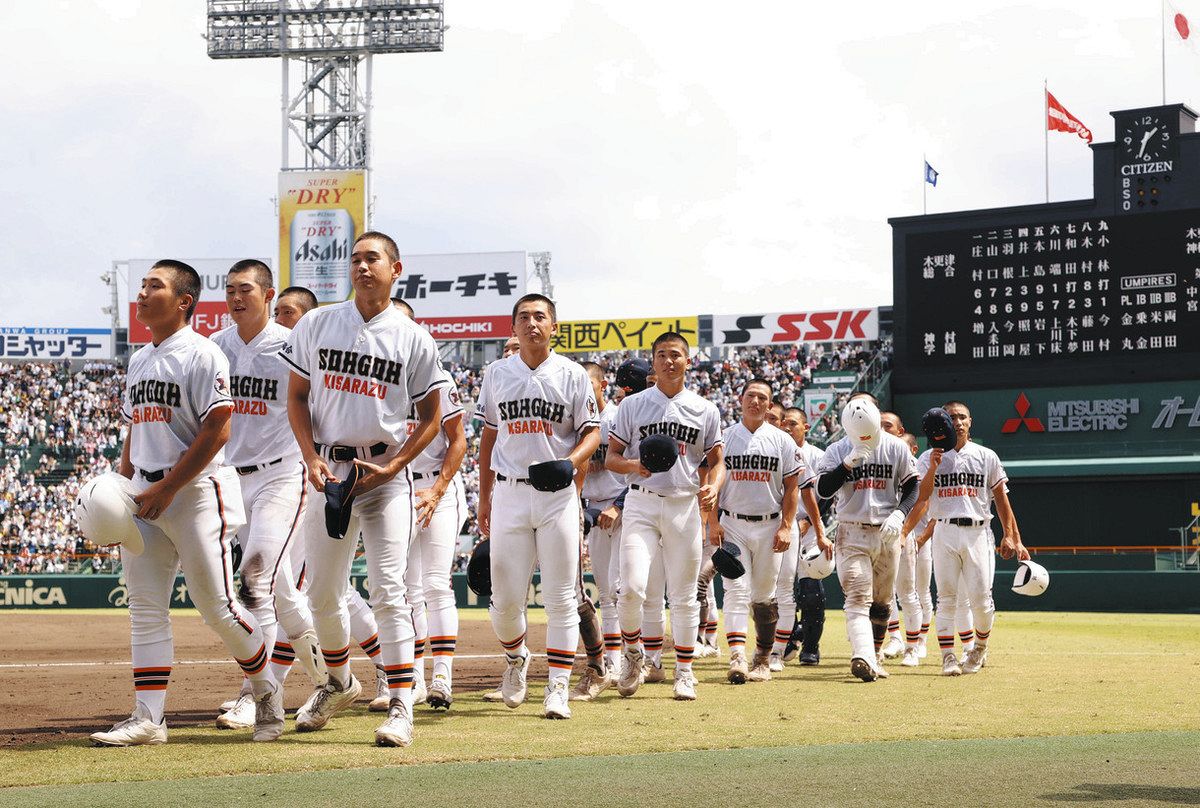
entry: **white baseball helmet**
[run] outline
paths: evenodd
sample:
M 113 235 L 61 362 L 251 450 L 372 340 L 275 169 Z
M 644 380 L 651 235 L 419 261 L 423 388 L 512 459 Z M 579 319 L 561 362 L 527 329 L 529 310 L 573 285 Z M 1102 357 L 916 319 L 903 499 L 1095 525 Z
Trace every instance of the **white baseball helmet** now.
M 1019 562 L 1012 588 L 1015 593 L 1030 596 L 1038 596 L 1045 592 L 1049 585 L 1049 573 L 1043 566 L 1030 560 Z
M 140 555 L 144 549 L 144 540 L 133 518 L 137 508 L 133 500 L 135 492 L 132 481 L 115 472 L 107 472 L 88 481 L 80 490 L 76 505 L 76 515 L 81 531 L 86 538 L 98 545 L 120 544 L 133 555 Z
M 813 579 L 822 579 L 827 577 L 835 571 L 835 559 L 827 557 L 819 547 L 815 546 L 803 552 L 801 557 L 804 575 Z
M 868 398 L 860 397 L 852 400 L 843 409 L 841 415 L 841 424 L 846 433 L 854 444 L 866 443 L 873 449 L 879 445 L 881 426 L 881 417 L 878 409 Z

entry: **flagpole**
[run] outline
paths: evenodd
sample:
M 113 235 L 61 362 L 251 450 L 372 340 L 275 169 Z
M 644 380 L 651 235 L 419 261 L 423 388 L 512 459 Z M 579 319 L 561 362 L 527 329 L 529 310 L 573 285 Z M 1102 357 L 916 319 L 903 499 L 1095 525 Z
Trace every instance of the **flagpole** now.
M 1160 0 L 1160 10 L 1161 14 L 1160 27 L 1160 38 L 1162 61 L 1161 73 L 1162 81 L 1162 103 L 1165 107 L 1166 102 L 1165 79 L 1165 27 L 1166 5 L 1166 0 Z
M 927 157 L 923 152 L 922 182 L 923 210 L 923 215 L 927 215 L 927 190 L 926 186 L 928 185 L 927 165 Z
M 1045 187 L 1045 201 L 1049 203 L 1049 180 L 1048 157 L 1048 137 L 1049 125 L 1048 102 L 1048 89 L 1047 80 L 1044 79 L 1043 93 L 1044 109 L 1042 126 L 1044 135 L 1044 165 Z

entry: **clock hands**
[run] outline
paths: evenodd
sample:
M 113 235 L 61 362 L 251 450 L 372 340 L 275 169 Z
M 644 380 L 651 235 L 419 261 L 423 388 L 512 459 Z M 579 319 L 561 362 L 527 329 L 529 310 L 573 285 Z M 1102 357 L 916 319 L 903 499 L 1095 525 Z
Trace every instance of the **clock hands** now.
M 1142 138 L 1140 147 L 1136 156 L 1141 157 L 1150 138 L 1157 132 L 1159 127 L 1156 126 L 1155 128 L 1145 133 Z

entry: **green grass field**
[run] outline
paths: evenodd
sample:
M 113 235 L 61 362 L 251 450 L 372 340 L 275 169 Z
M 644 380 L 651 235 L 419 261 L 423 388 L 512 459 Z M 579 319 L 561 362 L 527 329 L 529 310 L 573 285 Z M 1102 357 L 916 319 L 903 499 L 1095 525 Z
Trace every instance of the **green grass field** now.
M 725 659 L 698 662 L 698 702 L 674 702 L 668 685 L 646 685 L 630 700 L 606 692 L 597 703 L 573 705 L 574 720 L 554 723 L 540 718 L 540 682 L 531 682 L 529 702 L 518 710 L 482 703 L 477 692 L 460 694 L 449 715 L 418 710 L 415 745 L 406 750 L 380 749 L 368 744 L 379 718 L 361 710 L 336 718 L 329 729 L 309 735 L 286 734 L 277 744 L 253 745 L 242 735 L 201 728 L 173 730 L 165 746 L 119 750 L 89 748 L 83 741 L 20 747 L 2 752 L 0 805 L 249 804 L 266 796 L 282 805 L 393 804 L 409 795 L 423 803 L 547 805 L 579 802 L 672 805 L 779 804 L 785 800 L 803 805 L 1035 805 L 1067 802 L 1200 805 L 1200 616 L 1019 613 L 1002 614 L 994 632 L 988 667 L 979 675 L 944 679 L 932 655 L 915 671 L 892 666 L 890 680 L 865 685 L 849 677 L 841 615 L 829 614 L 824 664 L 814 669 L 789 668 L 769 684 L 725 685 Z M 464 612 L 464 619 L 483 619 L 482 612 Z

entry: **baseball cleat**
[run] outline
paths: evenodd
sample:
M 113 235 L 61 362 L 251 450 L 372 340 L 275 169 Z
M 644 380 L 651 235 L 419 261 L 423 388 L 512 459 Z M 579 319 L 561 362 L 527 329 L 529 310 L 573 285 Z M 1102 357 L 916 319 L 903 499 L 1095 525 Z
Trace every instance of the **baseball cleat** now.
M 904 642 L 898 634 L 890 634 L 882 648 L 882 656 L 887 659 L 892 659 L 900 657 L 903 653 L 905 647 Z
M 884 658 L 882 654 L 877 655 L 875 668 L 877 677 L 882 679 L 889 678 L 890 674 L 887 671 L 884 664 Z
M 407 747 L 412 743 L 413 735 L 413 722 L 410 710 L 401 698 L 397 697 L 392 699 L 389 707 L 388 716 L 384 723 L 375 730 L 375 742 L 377 746 L 386 747 Z
M 800 664 L 803 666 L 814 666 L 820 664 L 820 655 L 818 651 L 802 651 L 800 654 Z
M 239 696 L 234 707 L 218 716 L 214 725 L 219 729 L 247 729 L 255 726 L 255 719 L 256 713 L 255 700 L 252 694 L 247 693 Z
M 756 653 L 752 666 L 747 677 L 750 682 L 762 682 L 769 681 L 771 678 L 769 659 L 769 654 Z
M 443 674 L 435 674 L 429 687 L 426 702 L 432 709 L 449 709 L 453 702 L 453 697 L 450 682 Z
M 569 696 L 569 701 L 589 701 L 593 699 L 614 682 L 615 678 L 608 669 L 602 672 L 591 665 L 587 665 L 576 686 L 572 690 Z
M 961 665 L 962 674 L 973 674 L 978 672 L 983 667 L 986 656 L 986 648 L 981 648 L 977 646 L 969 651 Z
M 531 656 L 527 653 L 514 659 L 510 658 L 507 663 L 501 686 L 502 697 L 505 705 L 514 709 L 524 702 L 527 692 L 527 685 L 526 678 Z
M 548 719 L 571 719 L 571 713 L 568 703 L 567 680 L 557 679 L 547 684 L 545 691 L 543 716 Z
M 920 664 L 920 657 L 917 646 L 907 646 L 902 657 L 900 664 L 905 667 L 918 667 Z
M 696 700 L 696 693 L 695 689 L 696 681 L 690 670 L 680 670 L 676 669 L 674 676 L 674 692 L 673 696 L 675 700 L 692 701 Z
M 92 744 L 99 747 L 122 747 L 165 743 L 167 739 L 167 730 L 165 720 L 157 724 L 152 721 L 149 711 L 139 703 L 130 717 L 114 725 L 111 730 L 92 733 L 89 738 Z
M 963 673 L 962 669 L 957 659 L 952 651 L 948 651 L 943 654 L 943 668 L 942 672 L 944 676 L 958 676 Z
M 924 636 L 917 647 L 919 659 L 923 659 L 927 657 L 928 651 L 926 642 Z
M 283 703 L 283 687 L 273 684 L 270 691 L 254 700 L 255 714 L 253 741 L 264 742 L 277 740 L 282 734 L 284 728 L 285 714 Z
M 661 658 L 654 660 L 648 660 L 644 668 L 644 682 L 649 683 L 659 683 L 665 681 L 665 673 L 662 664 Z
M 719 650 L 716 646 L 705 641 L 697 644 L 695 651 L 695 657 L 700 658 L 719 657 Z
M 852 675 L 865 682 L 874 682 L 878 677 L 877 673 L 873 665 L 867 659 L 860 657 L 856 657 L 851 660 L 851 671 Z
M 785 643 L 785 647 L 780 657 L 783 662 L 789 662 L 795 659 L 798 655 L 800 651 L 800 647 L 797 643 L 790 639 Z
M 769 658 L 769 669 L 771 673 L 784 671 L 784 660 L 780 654 L 772 653 Z
M 644 655 L 640 650 L 628 648 L 623 652 L 624 665 L 621 675 L 617 682 L 618 693 L 623 697 L 630 697 L 636 692 L 642 681 L 642 674 Z
M 243 694 L 239 694 L 239 696 L 224 702 L 219 706 L 219 712 L 223 713 L 233 709 L 237 705 L 239 700 Z
M 481 697 L 484 702 L 493 703 L 503 702 L 503 692 L 501 688 L 498 688 L 490 692 L 486 693 Z
M 731 656 L 728 673 L 727 672 L 728 681 L 733 684 L 744 684 L 747 680 L 748 673 L 749 673 L 747 661 L 743 652 L 739 650 L 731 652 Z
M 369 712 L 387 712 L 390 708 L 391 695 L 386 672 L 382 666 L 376 666 L 375 678 L 376 688 L 376 694 L 368 706 Z
M 969 656 L 975 645 L 974 641 L 970 644 L 962 647 L 962 653 L 960 658 L 959 656 L 959 664 L 964 666 Z
M 313 694 L 296 714 L 296 728 L 298 732 L 307 732 L 319 730 L 326 725 L 331 717 L 353 704 L 362 692 L 362 687 L 358 680 L 351 674 L 350 681 L 344 689 L 339 689 L 332 676 L 324 687 L 316 689 Z
M 423 703 L 427 700 L 428 692 L 425 679 L 423 666 L 419 660 L 414 666 L 414 676 L 412 688 L 412 702 L 414 705 Z

